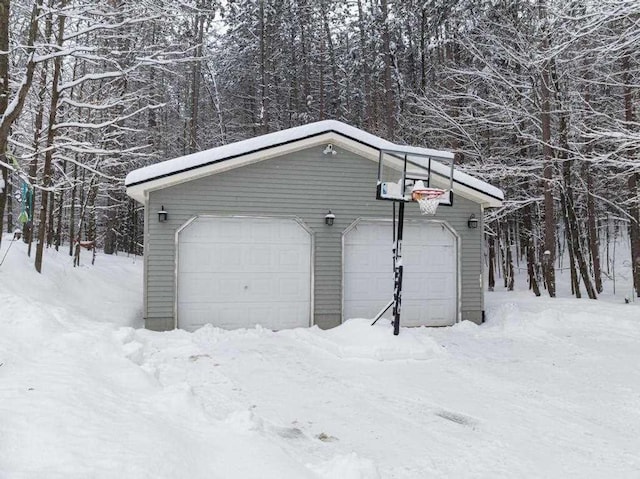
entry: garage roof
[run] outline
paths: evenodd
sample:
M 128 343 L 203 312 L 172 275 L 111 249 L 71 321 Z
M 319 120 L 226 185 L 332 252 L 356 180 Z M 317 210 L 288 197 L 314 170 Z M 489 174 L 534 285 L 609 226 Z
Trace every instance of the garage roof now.
M 391 150 L 422 155 L 435 160 L 449 160 L 454 157 L 452 152 L 398 145 L 359 129 L 335 120 L 325 120 L 259 136 L 173 159 L 135 170 L 128 174 L 125 180 L 128 195 L 143 203 L 148 192 L 242 166 L 265 159 L 295 151 L 328 141 L 347 142 L 358 148 L 365 150 Z M 500 189 L 460 171 L 455 170 L 454 175 L 454 182 L 484 197 L 482 202 L 489 206 L 500 206 L 504 197 L 503 193 Z M 431 162 L 431 168 L 439 173 L 448 177 L 448 168 L 443 165 Z

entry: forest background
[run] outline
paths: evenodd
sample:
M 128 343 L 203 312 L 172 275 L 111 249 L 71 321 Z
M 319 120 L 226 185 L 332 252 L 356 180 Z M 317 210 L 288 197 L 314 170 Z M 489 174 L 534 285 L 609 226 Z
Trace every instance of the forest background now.
M 560 268 L 570 270 L 573 295 L 595 298 L 602 289 L 603 276 L 613 274 L 607 246 L 621 237 L 628 242 L 635 294 L 640 296 L 640 231 L 639 227 L 640 137 L 640 3 L 636 0 L 401 0 L 137 0 L 0 0 L 0 229 L 11 232 L 20 227 L 37 270 L 42 272 L 44 247 L 67 248 L 73 257 L 76 244 L 96 245 L 108 253 L 143 254 L 142 207 L 126 196 L 122 178 L 135 168 L 261 134 L 324 119 L 340 120 L 396 142 L 455 151 L 457 167 L 502 188 L 507 199 L 502 208 L 486 212 L 485 229 L 489 289 L 499 276 L 508 290 L 514 288 L 514 268 L 526 268 L 529 286 L 535 294 L 556 295 L 555 275 Z

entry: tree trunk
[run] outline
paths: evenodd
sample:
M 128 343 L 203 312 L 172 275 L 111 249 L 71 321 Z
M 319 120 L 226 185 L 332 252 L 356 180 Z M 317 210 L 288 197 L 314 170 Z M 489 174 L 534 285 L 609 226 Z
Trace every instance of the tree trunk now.
M 595 188 L 589 164 L 585 162 L 582 168 L 582 176 L 586 179 L 587 191 L 587 211 L 588 233 L 588 241 L 591 260 L 593 267 L 593 274 L 596 292 L 601 294 L 603 290 L 601 266 L 599 251 L 599 243 L 597 231 L 597 215 L 593 193 Z
M 33 155 L 29 165 L 28 175 L 31 185 L 37 184 L 37 176 L 41 138 L 44 114 L 44 104 L 47 91 L 47 80 L 49 63 L 47 60 L 40 68 L 40 76 L 38 92 L 38 105 L 34 120 L 33 149 Z M 33 233 L 35 225 L 35 204 L 36 192 L 33 188 L 31 196 L 32 200 L 26 211 L 28 218 L 27 224 L 25 222 L 24 240 L 28 245 L 28 255 L 30 258 L 32 249 L 33 237 Z M 44 40 L 48 44 L 51 38 L 53 25 L 51 15 L 47 15 L 45 23 L 45 29 Z
M 495 285 L 495 263 L 496 259 L 495 244 L 495 237 L 493 234 L 488 236 L 489 252 L 489 260 L 488 271 L 488 291 L 494 291 Z
M 49 204 L 47 226 L 46 241 L 46 245 L 48 249 L 53 244 L 54 236 L 54 218 L 56 199 L 56 194 L 52 190 L 49 194 Z
M 420 55 L 421 59 L 420 64 L 420 91 L 424 93 L 426 86 L 426 78 L 427 58 L 426 41 L 427 31 L 426 33 L 427 20 L 426 5 L 421 9 L 420 26 Z
M 358 8 L 358 22 L 361 57 L 361 73 L 363 80 L 363 97 L 364 95 L 363 105 L 364 111 L 363 120 L 365 128 L 371 130 L 373 122 L 373 115 L 371 101 L 371 92 L 369 66 L 369 58 L 367 46 L 367 34 L 365 22 L 363 5 L 362 4 L 363 0 L 357 0 Z
M 4 215 L 6 199 L 6 186 L 9 180 L 8 177 L 8 169 L 0 165 L 0 246 L 2 242 L 2 234 L 4 222 Z M 4 154 L 0 153 L 0 161 L 6 161 L 6 158 Z
M 113 196 L 116 192 L 109 192 L 108 196 L 106 216 L 107 217 L 106 230 L 104 233 L 104 254 L 110 255 L 117 252 L 117 244 L 116 229 L 115 231 L 117 220 L 117 205 Z
M 2 84 L 0 91 L 0 161 L 7 163 L 6 153 L 8 140 L 12 125 L 19 117 L 32 84 L 33 75 L 36 65 L 34 57 L 35 53 L 34 44 L 38 31 L 39 18 L 42 0 L 37 0 L 34 4 L 32 9 L 26 46 L 27 57 L 24 77 L 12 102 L 12 107 L 9 111 L 8 93 L 9 89 L 9 64 L 8 55 L 0 55 L 0 80 Z M 0 50 L 9 51 L 9 42 L 10 0 L 0 0 Z M 7 189 L 3 187 L 0 191 L 0 232 L 3 230 L 3 225 L 7 194 Z M 5 166 L 0 165 L 0 176 L 6 185 L 8 178 L 8 172 Z M 0 246 L 2 241 L 2 235 L 0 234 Z
M 0 118 L 4 114 L 8 105 L 8 99 L 10 91 L 9 84 L 9 54 L 0 54 Z M 9 52 L 9 31 L 10 9 L 10 0 L 0 0 L 0 52 Z M 5 186 L 0 188 L 0 246 L 2 242 L 2 236 L 5 205 L 7 195 L 8 175 L 8 169 L 0 164 L 0 186 Z M 4 141 L 0 150 L 0 161 L 6 162 L 5 149 Z
M 384 59 L 384 97 L 385 119 L 387 134 L 386 138 L 390 140 L 394 140 L 396 136 L 395 131 L 395 108 L 393 91 L 391 85 L 392 55 L 390 43 L 390 35 L 388 21 L 389 17 L 388 12 L 388 4 L 387 0 L 381 0 L 380 3 L 381 14 L 383 51 Z
M 259 0 L 259 27 L 260 33 L 259 42 L 260 56 L 259 60 L 260 66 L 260 109 L 259 116 L 261 133 L 266 134 L 269 130 L 269 117 L 268 112 L 269 108 L 268 99 L 269 92 L 267 82 L 267 43 L 266 39 L 267 29 L 265 23 L 266 13 L 265 15 L 264 0 Z
M 57 212 L 56 225 L 54 236 L 54 244 L 56 251 L 58 251 L 62 241 L 62 228 L 63 218 L 64 196 L 64 190 L 59 193 L 59 200 Z
M 565 197 L 566 206 L 565 215 L 568 226 L 569 235 L 568 244 L 577 263 L 580 275 L 587 293 L 590 299 L 596 299 L 596 293 L 591 280 L 582 247 L 580 227 L 576 216 L 571 177 L 571 168 L 573 160 L 568 159 L 569 142 L 568 141 L 568 120 L 566 111 L 563 110 L 560 116 L 560 141 L 561 157 L 564 161 L 563 168 L 563 174 L 565 186 Z M 574 278 L 574 283 L 576 287 L 576 292 L 579 291 L 578 286 L 578 279 Z M 575 270 L 575 265 L 573 262 L 572 266 Z
M 320 50 L 318 69 L 319 67 L 319 111 L 318 120 L 323 121 L 325 118 L 325 82 L 324 78 L 325 58 L 325 43 L 322 39 L 319 46 Z
M 90 188 L 88 199 L 89 213 L 89 219 L 87 223 L 87 230 L 86 234 L 88 241 L 93 243 L 92 254 L 92 265 L 96 264 L 95 263 L 95 259 L 97 247 L 97 218 L 95 201 L 96 201 L 98 187 L 95 185 Z
M 582 280 L 588 295 L 590 299 L 596 299 L 597 295 L 589 275 L 589 271 L 585 256 L 582 250 L 580 239 L 581 236 L 575 211 L 573 200 L 570 197 L 567 203 L 567 214 L 571 228 L 573 239 L 573 244 L 574 252 Z
M 85 224 L 86 213 L 89 202 L 92 201 L 92 195 L 95 190 L 94 186 L 95 180 L 95 175 L 92 176 L 87 187 L 88 191 L 85 196 L 85 190 L 84 186 L 85 175 L 83 171 L 80 193 L 80 202 L 79 223 L 77 229 L 77 235 L 74 239 L 75 244 L 73 249 L 74 253 L 74 267 L 79 266 L 80 262 L 80 250 L 81 252 L 80 242 L 82 238 L 82 231 Z M 86 232 L 84 237 L 87 237 Z
M 195 36 L 197 44 L 195 54 L 197 59 L 193 62 L 192 75 L 191 102 L 191 112 L 189 132 L 190 132 L 189 143 L 189 153 L 195 153 L 198 149 L 197 135 L 198 131 L 199 102 L 201 75 L 201 60 L 205 18 L 204 14 L 200 13 L 196 18 L 195 23 Z
M 572 226 L 569 221 L 568 216 L 568 196 L 570 188 L 569 183 L 570 170 L 568 162 L 566 160 L 563 164 L 564 190 L 561 196 L 561 207 L 564 214 L 562 215 L 565 228 L 565 237 L 569 259 L 571 287 L 571 291 L 577 298 L 581 298 L 581 294 L 577 271 L 575 264 L 575 257 L 574 250 L 575 246 L 574 241 L 574 236 L 572 230 Z
M 331 94 L 329 100 L 330 109 L 329 114 L 331 118 L 335 118 L 339 117 L 340 101 L 340 96 L 338 90 L 338 79 L 336 55 L 327 13 L 325 0 L 320 0 L 321 12 L 325 37 L 328 50 L 331 73 L 331 86 L 332 84 Z
M 540 87 L 541 105 L 540 119 L 541 123 L 544 164 L 543 172 L 544 206 L 544 237 L 543 268 L 545 281 L 550 297 L 556 297 L 555 272 L 556 246 L 556 237 L 553 190 L 553 153 L 551 143 L 551 125 L 550 102 L 551 91 L 550 66 L 550 61 L 547 57 L 543 63 L 541 74 L 541 83 Z M 546 6 L 544 0 L 539 0 L 538 4 L 541 18 L 545 25 L 542 41 L 543 54 L 549 55 L 549 43 L 546 28 Z
M 74 163 L 73 186 L 71 196 L 71 200 L 69 216 L 69 255 L 73 257 L 73 247 L 75 239 L 75 218 L 76 198 L 78 179 L 78 167 L 77 163 Z
M 512 249 L 512 226 L 507 221 L 504 228 L 505 238 L 505 269 L 504 267 L 505 286 L 509 292 L 514 290 L 514 284 L 515 280 L 514 275 L 513 254 Z
M 54 69 L 51 90 L 51 98 L 47 139 L 47 150 L 45 154 L 45 160 L 43 172 L 43 180 L 42 184 L 44 188 L 42 196 L 38 234 L 38 241 L 36 248 L 35 268 L 40 273 L 42 269 L 43 252 L 47 222 L 47 212 L 49 205 L 49 196 L 47 188 L 51 186 L 53 148 L 55 133 L 55 128 L 57 109 L 60 93 L 58 90 L 62 66 L 62 56 L 57 56 L 54 61 Z M 58 18 L 58 27 L 57 32 L 58 46 L 61 50 L 64 39 L 64 28 L 66 16 L 60 15 Z M 61 0 L 60 5 L 61 9 L 65 6 L 66 0 Z
M 11 172 L 7 172 L 7 178 L 5 181 L 6 196 L 7 222 L 7 232 L 12 233 L 14 228 L 13 219 L 13 187 L 12 176 Z
M 630 225 L 629 225 L 632 267 L 633 285 L 637 296 L 640 297 L 640 211 L 638 189 L 639 176 L 637 172 L 632 172 L 628 178 L 629 202 L 629 208 L 628 213 L 631 219 Z M 633 98 L 633 90 L 631 84 L 633 80 L 631 73 L 631 65 L 630 54 L 628 53 L 623 56 L 622 63 L 624 88 L 623 89 L 625 118 L 626 128 L 633 129 L 632 122 L 634 121 Z M 633 150 L 629 152 L 631 157 L 637 155 L 637 151 Z
M 530 289 L 532 289 L 536 296 L 541 296 L 537 278 L 537 265 L 536 256 L 533 233 L 533 226 L 531 214 L 531 207 L 529 204 L 525 206 L 523 215 L 524 227 L 524 234 L 526 238 L 527 269 Z
M 629 226 L 630 232 L 632 266 L 633 284 L 637 296 L 640 297 L 640 229 L 639 225 L 640 217 L 640 213 L 638 205 L 638 174 L 635 173 L 629 176 L 628 184 L 629 192 L 631 199 L 631 205 L 629 208 L 629 214 L 632 218 Z

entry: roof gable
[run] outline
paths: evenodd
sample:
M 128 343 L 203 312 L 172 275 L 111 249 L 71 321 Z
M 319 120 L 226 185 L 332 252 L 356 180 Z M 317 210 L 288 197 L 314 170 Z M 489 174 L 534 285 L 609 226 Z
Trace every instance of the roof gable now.
M 333 142 L 353 152 L 377 161 L 379 150 L 396 150 L 428 156 L 436 161 L 431 163 L 434 173 L 448 177 L 448 168 L 436 162 L 440 159 L 452 159 L 454 153 L 423 148 L 401 146 L 341 122 L 333 120 L 326 120 L 252 138 L 166 161 L 129 172 L 125 180 L 128 195 L 142 203 L 149 192 L 260 161 L 304 149 L 327 142 Z M 467 174 L 456 170 L 453 175 L 457 193 L 488 206 L 500 206 L 503 199 L 503 191 Z

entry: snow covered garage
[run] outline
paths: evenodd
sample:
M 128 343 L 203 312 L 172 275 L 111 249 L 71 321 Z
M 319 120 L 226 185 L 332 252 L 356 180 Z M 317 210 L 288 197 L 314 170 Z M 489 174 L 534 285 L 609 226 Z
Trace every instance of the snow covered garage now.
M 157 331 L 178 328 L 193 330 L 207 323 L 224 328 L 254 327 L 257 323 L 271 330 L 314 325 L 330 328 L 351 317 L 373 317 L 391 299 L 393 290 L 392 255 L 392 202 L 376 200 L 379 150 L 400 150 L 404 148 L 345 124 L 329 120 L 277 132 L 159 163 L 131 172 L 126 179 L 127 194 L 145 206 L 144 314 L 146 327 Z M 465 319 L 481 323 L 484 309 L 482 278 L 482 208 L 499 206 L 504 196 L 499 189 L 455 170 L 452 195 L 433 217 L 422 216 L 416 204 L 408 202 L 405 215 L 402 325 L 443 326 Z M 432 159 L 451 158 L 451 153 L 419 148 L 410 149 Z M 469 228 L 469 219 L 473 216 L 481 221 L 478 228 Z M 333 224 L 326 217 L 330 211 L 335 217 Z

